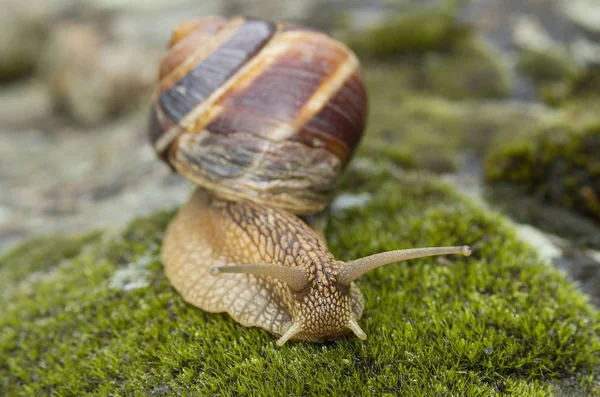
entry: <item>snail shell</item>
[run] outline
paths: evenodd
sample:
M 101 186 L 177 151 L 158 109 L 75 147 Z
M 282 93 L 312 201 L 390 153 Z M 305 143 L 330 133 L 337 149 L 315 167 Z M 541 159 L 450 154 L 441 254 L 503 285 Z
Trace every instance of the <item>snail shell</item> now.
M 153 145 L 159 156 L 184 176 L 222 198 L 230 200 L 248 199 L 300 214 L 316 213 L 328 205 L 336 192 L 339 177 L 357 145 L 364 129 L 367 110 L 367 99 L 357 58 L 347 47 L 325 34 L 295 25 L 240 17 L 229 19 L 212 17 L 193 20 L 182 24 L 174 31 L 169 50 L 160 67 L 160 82 L 150 116 L 150 134 Z

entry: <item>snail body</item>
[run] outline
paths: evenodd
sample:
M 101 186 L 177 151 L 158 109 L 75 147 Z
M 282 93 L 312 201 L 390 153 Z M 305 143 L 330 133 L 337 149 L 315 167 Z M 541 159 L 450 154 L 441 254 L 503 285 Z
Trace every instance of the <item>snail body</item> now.
M 295 25 L 244 18 L 227 19 L 212 17 L 184 22 L 174 31 L 169 52 L 161 64 L 159 88 L 151 109 L 149 132 L 156 153 L 175 170 L 200 186 L 167 227 L 161 254 L 168 279 L 186 301 L 208 312 L 226 312 L 242 325 L 260 327 L 279 336 L 278 346 L 291 339 L 320 342 L 335 339 L 352 332 L 362 339 L 367 337 L 358 324 L 364 308 L 363 296 L 353 281 L 366 272 L 385 264 L 418 257 L 454 253 L 471 254 L 468 247 L 422 248 L 387 252 L 348 262 L 337 261 L 328 250 L 320 227 L 313 228 L 297 215 L 318 213 L 327 207 L 334 196 L 340 175 L 360 140 L 367 112 L 366 94 L 357 58 L 348 48 L 325 34 Z
M 179 212 L 167 231 L 162 251 L 167 277 L 185 299 L 207 311 L 216 312 L 227 312 L 241 325 L 261 327 L 274 334 L 281 335 L 296 321 L 313 332 L 301 332 L 295 335 L 295 339 L 318 341 L 335 338 L 350 332 L 348 324 L 362 316 L 364 298 L 354 283 L 344 287 L 338 286 L 339 264 L 313 230 L 291 213 L 245 200 L 235 202 L 221 200 L 199 188 Z M 235 266 L 241 264 L 270 264 L 285 269 L 302 271 L 306 275 L 298 277 L 298 283 L 294 283 L 296 274 L 290 273 L 291 281 L 286 282 L 274 277 L 250 273 L 245 274 L 227 273 L 213 277 L 215 267 Z

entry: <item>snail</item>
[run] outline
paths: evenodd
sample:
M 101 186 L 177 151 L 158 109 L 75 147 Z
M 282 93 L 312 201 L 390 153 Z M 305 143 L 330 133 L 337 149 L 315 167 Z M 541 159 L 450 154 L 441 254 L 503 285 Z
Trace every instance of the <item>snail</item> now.
M 357 57 L 344 45 L 327 35 L 298 25 L 241 17 L 230 18 L 206 17 L 183 22 L 173 32 L 169 49 L 160 66 L 160 80 L 150 111 L 149 135 L 156 154 L 174 170 L 198 185 L 190 200 L 182 206 L 166 230 L 161 253 L 166 276 L 185 301 L 208 312 L 226 312 L 241 325 L 260 327 L 280 337 L 275 344 L 282 346 L 289 340 L 322 342 L 336 339 L 351 332 L 364 341 L 366 335 L 358 323 L 364 308 L 363 296 L 353 281 L 368 271 L 387 264 L 419 257 L 459 253 L 469 255 L 469 246 L 407 249 L 376 254 L 348 262 L 337 261 L 327 248 L 321 220 L 335 194 L 339 177 L 360 140 L 364 128 L 367 111 L 366 93 Z

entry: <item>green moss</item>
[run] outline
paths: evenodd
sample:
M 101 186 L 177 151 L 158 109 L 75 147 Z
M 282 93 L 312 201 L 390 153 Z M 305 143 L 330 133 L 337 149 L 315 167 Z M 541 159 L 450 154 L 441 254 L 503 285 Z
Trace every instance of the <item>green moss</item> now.
M 491 395 L 500 392 L 516 395 L 549 395 L 570 386 L 590 393 L 594 385 L 591 374 L 600 369 L 600 315 L 562 274 L 539 260 L 531 249 L 517 241 L 510 226 L 501 217 L 481 209 L 431 177 L 417 173 L 404 174 L 385 159 L 357 158 L 345 179 L 343 190 L 349 193 L 372 191 L 372 199 L 363 207 L 349 209 L 331 218 L 327 233 L 333 253 L 344 260 L 384 250 L 417 246 L 472 243 L 476 251 L 470 258 L 432 258 L 383 267 L 357 280 L 366 298 L 366 311 L 360 323 L 370 337 L 365 343 L 352 336 L 328 344 L 290 343 L 281 349 L 275 347 L 273 336 L 259 329 L 241 327 L 225 314 L 208 314 L 185 303 L 165 279 L 158 255 L 163 231 L 173 213 L 162 213 L 132 223 L 122 234 L 95 240 L 68 261 L 58 254 L 60 265 L 41 277 L 20 281 L 6 298 L 0 323 L 0 394 L 9 395 L 251 395 Z M 22 272 L 18 267 L 29 261 L 26 249 L 13 251 L 4 271 Z
M 565 114 L 565 118 L 569 118 L 571 122 L 575 122 L 579 124 L 594 123 L 599 123 L 598 110 L 600 103 L 600 67 L 596 67 L 588 66 L 577 73 L 570 78 L 556 83 L 546 85 L 541 88 L 545 102 L 561 108 Z
M 425 87 L 431 91 L 453 99 L 476 98 L 502 98 L 510 94 L 512 87 L 512 77 L 508 66 L 503 63 L 499 54 L 483 41 L 470 38 L 466 40 L 462 40 L 455 44 L 451 51 L 432 53 L 428 54 L 425 59 L 422 79 Z
M 589 66 L 588 67 L 572 77 L 569 81 L 569 93 L 571 97 L 592 96 L 597 96 L 600 91 L 600 66 Z
M 600 220 L 600 124 L 587 125 L 569 124 L 571 120 L 567 119 L 561 124 L 541 129 L 534 138 L 528 142 L 521 142 L 503 147 L 489 157 L 486 166 L 486 175 L 489 182 L 508 182 L 519 186 L 547 202 L 560 205 Z
M 91 233 L 91 234 L 79 237 L 69 237 L 61 236 L 55 237 L 35 238 L 20 245 L 4 255 L 0 259 L 0 290 L 5 292 L 13 286 L 32 274 L 38 272 L 42 273 L 51 271 L 59 262 L 70 260 L 79 254 L 84 246 L 93 242 L 99 237 L 99 233 Z
M 360 149 L 361 153 L 382 153 L 404 167 L 420 167 L 439 172 L 454 170 L 457 166 L 457 152 L 464 139 L 464 135 L 460 128 L 462 112 L 459 108 L 443 100 L 414 96 L 402 90 L 397 91 L 392 88 L 396 73 L 388 69 L 374 69 L 367 78 L 367 83 L 372 92 L 381 93 L 370 98 L 370 117 L 365 141 Z M 389 88 L 385 90 L 378 90 L 379 86 L 384 86 L 386 81 Z
M 447 48 L 432 50 L 421 53 L 400 53 L 382 63 L 378 61 L 380 66 L 385 65 L 389 68 L 393 68 L 395 77 L 393 86 L 388 85 L 386 90 L 395 89 L 408 89 L 430 95 L 438 95 L 451 99 L 488 98 L 503 98 L 510 94 L 512 87 L 513 76 L 508 65 L 502 60 L 502 56 L 490 46 L 480 39 L 470 35 L 459 39 L 455 39 Z
M 530 49 L 521 51 L 518 56 L 517 66 L 521 72 L 532 77 L 537 83 L 564 81 L 573 78 L 578 71 L 578 66 L 567 51 L 559 49 L 537 50 Z
M 568 74 L 562 80 L 547 82 L 543 82 L 540 88 L 544 101 L 548 104 L 570 108 L 574 106 L 578 107 L 595 116 L 597 115 L 597 107 L 600 97 L 598 94 L 600 91 L 600 67 L 596 65 L 588 65 L 585 67 L 580 67 L 576 72 Z
M 351 47 L 362 55 L 378 57 L 387 57 L 403 53 L 419 53 L 451 46 L 454 40 L 468 34 L 469 28 L 457 22 L 455 14 L 458 1 L 450 0 L 441 2 L 442 5 L 417 7 L 407 11 L 399 11 L 397 16 L 368 30 L 354 33 L 347 41 Z

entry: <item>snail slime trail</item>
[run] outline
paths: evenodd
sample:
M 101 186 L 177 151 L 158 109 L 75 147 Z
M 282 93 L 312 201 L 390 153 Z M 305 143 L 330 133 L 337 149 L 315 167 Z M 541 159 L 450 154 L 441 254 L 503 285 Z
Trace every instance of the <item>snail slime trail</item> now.
M 358 59 L 346 46 L 323 33 L 296 25 L 239 17 L 232 18 L 208 17 L 182 22 L 173 33 L 169 49 L 160 66 L 160 79 L 150 111 L 149 132 L 151 142 L 158 156 L 174 170 L 199 186 L 188 202 L 182 206 L 168 227 L 163 242 L 161 257 L 169 281 L 187 302 L 209 312 L 226 312 L 241 325 L 260 327 L 278 336 L 277 346 L 281 346 L 289 340 L 321 342 L 336 339 L 351 332 L 364 340 L 367 336 L 358 324 L 364 309 L 364 297 L 353 281 L 365 273 L 382 265 L 427 256 L 453 254 L 471 255 L 469 246 L 408 249 L 377 254 L 348 262 L 337 261 L 324 244 L 322 227 L 312 228 L 298 216 L 321 213 L 331 202 L 337 189 L 339 178 L 358 144 L 365 127 L 367 111 L 367 97 Z

